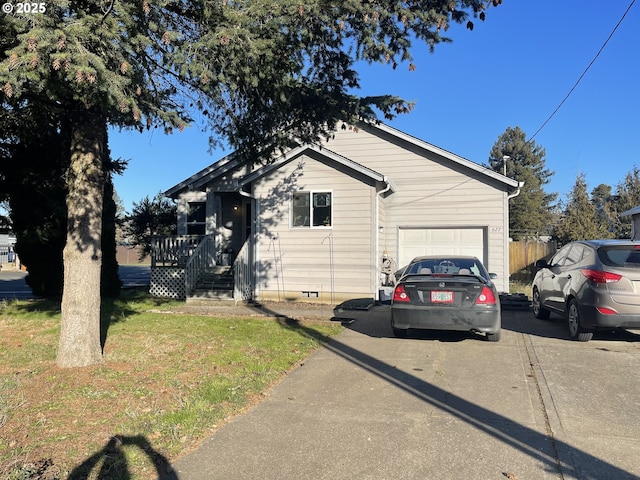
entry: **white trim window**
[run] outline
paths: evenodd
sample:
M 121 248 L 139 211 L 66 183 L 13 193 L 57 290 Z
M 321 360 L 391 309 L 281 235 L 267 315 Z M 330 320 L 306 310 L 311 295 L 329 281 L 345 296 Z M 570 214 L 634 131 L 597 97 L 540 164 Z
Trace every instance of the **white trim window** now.
M 333 223 L 332 204 L 332 191 L 308 191 L 306 192 L 296 192 L 292 194 L 292 205 L 291 209 L 292 213 L 292 228 L 327 228 L 331 227 Z
M 186 223 L 188 235 L 204 235 L 206 228 L 206 202 L 188 202 L 187 207 L 187 216 Z

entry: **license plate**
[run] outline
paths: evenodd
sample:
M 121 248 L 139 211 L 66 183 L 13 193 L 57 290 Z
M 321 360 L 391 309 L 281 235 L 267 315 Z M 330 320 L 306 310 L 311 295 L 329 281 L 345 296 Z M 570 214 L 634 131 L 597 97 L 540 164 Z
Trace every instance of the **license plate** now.
M 431 303 L 453 303 L 453 291 L 431 291 Z

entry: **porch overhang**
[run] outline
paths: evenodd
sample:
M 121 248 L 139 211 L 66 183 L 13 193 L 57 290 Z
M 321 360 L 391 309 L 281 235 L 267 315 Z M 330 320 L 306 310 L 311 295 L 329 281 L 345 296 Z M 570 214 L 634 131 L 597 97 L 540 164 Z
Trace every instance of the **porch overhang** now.
M 376 186 L 378 191 L 391 192 L 396 191 L 396 187 L 387 176 L 336 153 L 326 148 L 311 144 L 307 144 L 293 149 L 283 155 L 267 165 L 262 167 L 243 177 L 239 182 L 240 189 L 247 185 L 288 163 L 304 155 L 335 166 L 344 170 L 355 177 L 359 177 L 367 179 Z

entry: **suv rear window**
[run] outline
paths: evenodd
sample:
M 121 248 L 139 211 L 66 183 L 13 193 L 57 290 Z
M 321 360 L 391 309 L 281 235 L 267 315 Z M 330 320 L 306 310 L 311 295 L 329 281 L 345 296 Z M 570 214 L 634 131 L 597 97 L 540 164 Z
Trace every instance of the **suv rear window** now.
M 602 263 L 608 266 L 617 267 L 640 268 L 640 247 L 631 245 L 631 246 L 602 247 L 598 249 L 598 255 Z

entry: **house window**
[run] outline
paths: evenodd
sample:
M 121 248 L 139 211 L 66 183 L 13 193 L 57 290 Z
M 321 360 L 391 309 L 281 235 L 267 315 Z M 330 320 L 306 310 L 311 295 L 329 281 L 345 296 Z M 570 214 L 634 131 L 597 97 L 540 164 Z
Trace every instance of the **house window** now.
M 292 227 L 328 227 L 332 226 L 332 192 L 297 192 L 293 193 L 292 206 Z
M 187 235 L 205 235 L 206 217 L 206 206 L 205 202 L 188 202 L 187 219 Z

